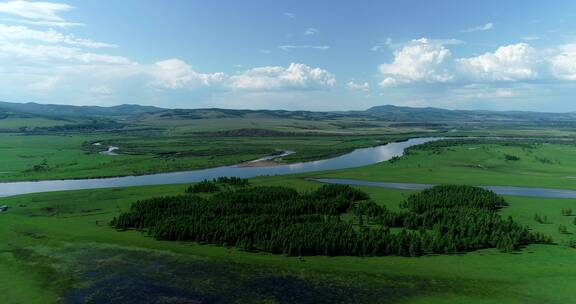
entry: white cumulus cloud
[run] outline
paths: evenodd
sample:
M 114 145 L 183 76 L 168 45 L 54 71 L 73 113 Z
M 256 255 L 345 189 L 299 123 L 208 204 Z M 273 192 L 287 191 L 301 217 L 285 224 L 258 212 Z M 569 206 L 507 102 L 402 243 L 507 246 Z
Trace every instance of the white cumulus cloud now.
M 525 43 L 519 43 L 500 47 L 494 52 L 489 52 L 475 57 L 458 59 L 457 63 L 462 72 L 475 80 L 494 81 L 510 81 L 530 79 L 538 77 L 538 71 L 539 57 L 537 51 L 532 47 Z
M 221 72 L 211 73 L 201 73 L 197 72 L 187 63 L 179 59 L 174 58 L 157 62 L 150 67 L 146 69 L 153 78 L 151 85 L 158 88 L 169 89 L 194 89 L 204 87 L 216 87 L 222 90 L 226 89 L 256 91 L 308 90 L 313 90 L 329 88 L 334 86 L 336 82 L 334 75 L 325 70 L 318 68 L 313 68 L 303 64 L 297 63 L 291 63 L 288 67 L 274 66 L 268 66 L 258 67 L 246 70 L 234 75 L 230 75 Z
M 552 74 L 556 77 L 560 79 L 567 80 L 576 80 L 576 44 L 567 44 L 559 47 L 559 52 L 550 59 L 551 69 Z
M 318 68 L 313 68 L 304 64 L 296 63 L 291 63 L 288 67 L 274 66 L 269 66 L 254 68 L 237 75 L 230 77 L 230 87 L 236 89 L 269 91 L 294 89 L 298 90 L 319 89 L 323 89 L 333 87 L 336 83 L 336 79 L 334 75 L 324 69 Z
M 207 86 L 220 83 L 226 79 L 226 75 L 223 73 L 216 73 L 208 74 L 195 72 L 192 67 L 182 60 L 174 58 L 157 62 L 150 68 L 151 73 L 154 78 L 152 84 L 157 87 L 170 89 L 193 88 L 201 86 Z
M 384 78 L 380 84 L 383 87 L 414 82 L 445 82 L 451 80 L 453 76 L 448 69 L 447 64 L 450 60 L 451 56 L 451 52 L 441 44 L 425 38 L 421 38 L 413 41 L 395 52 L 393 62 L 380 65 L 379 70 Z
M 443 83 L 462 84 L 512 82 L 520 82 L 549 80 L 576 80 L 576 44 L 568 44 L 545 49 L 538 49 L 526 43 L 520 43 L 501 46 L 495 50 L 477 56 L 458 58 L 453 58 L 452 53 L 439 40 L 422 39 L 414 40 L 414 41 L 396 50 L 392 61 L 379 66 L 381 80 L 380 85 L 386 87 L 405 85 L 413 83 Z

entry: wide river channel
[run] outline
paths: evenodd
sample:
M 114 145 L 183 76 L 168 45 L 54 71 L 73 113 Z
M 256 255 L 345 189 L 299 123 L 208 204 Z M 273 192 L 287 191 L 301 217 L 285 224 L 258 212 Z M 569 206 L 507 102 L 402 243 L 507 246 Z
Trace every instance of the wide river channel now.
M 428 142 L 443 139 L 439 137 L 432 137 L 428 138 L 415 138 L 400 142 L 392 142 L 384 145 L 368 148 L 357 149 L 347 154 L 332 158 L 315 161 L 272 166 L 252 167 L 234 165 L 198 170 L 135 176 L 86 179 L 57 180 L 14 182 L 0 183 L 0 197 L 42 192 L 104 188 L 187 183 L 196 182 L 221 176 L 234 176 L 244 178 L 302 173 L 329 170 L 351 168 L 364 166 L 389 160 L 397 156 L 402 156 L 406 148 Z M 557 189 L 543 189 L 516 187 L 497 187 L 487 186 L 498 194 L 538 197 L 569 198 L 576 198 L 576 191 Z M 418 190 L 427 188 L 432 185 L 416 184 L 384 183 L 349 180 L 325 180 L 318 181 L 344 184 L 372 186 L 389 188 Z

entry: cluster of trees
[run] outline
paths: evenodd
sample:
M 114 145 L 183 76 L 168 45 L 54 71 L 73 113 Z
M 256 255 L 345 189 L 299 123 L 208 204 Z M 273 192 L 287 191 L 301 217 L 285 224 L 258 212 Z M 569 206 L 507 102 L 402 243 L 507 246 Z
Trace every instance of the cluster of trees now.
M 43 172 L 48 171 L 50 170 L 50 166 L 48 163 L 47 159 L 44 159 L 41 163 L 31 166 L 33 167 L 24 171 L 25 172 Z
M 198 183 L 189 186 L 186 190 L 187 193 L 214 193 L 220 191 L 221 187 L 219 186 L 227 186 L 244 187 L 249 185 L 249 180 L 236 177 L 219 177 L 212 180 L 204 180 Z
M 534 216 L 534 220 L 539 223 L 542 224 L 549 224 L 552 222 L 549 222 L 547 216 L 542 216 L 538 214 L 535 214 Z
M 63 133 L 76 132 L 91 132 L 102 131 L 115 130 L 122 129 L 125 125 L 121 123 L 117 122 L 113 120 L 98 120 L 94 119 L 89 122 L 53 126 L 45 127 L 37 127 L 33 129 L 33 133 L 46 133 L 59 132 Z
M 510 218 L 503 219 L 498 215 L 498 210 L 507 205 L 504 199 L 491 191 L 471 186 L 446 185 L 435 187 L 410 196 L 400 204 L 403 211 L 396 213 L 387 211 L 378 205 L 372 206 L 367 214 L 370 223 L 413 230 L 424 230 L 426 235 L 421 245 L 426 252 L 439 252 L 466 251 L 484 248 L 497 248 L 504 251 L 511 251 L 531 243 L 549 243 L 550 239 L 541 234 L 532 232 L 526 227 L 519 225 Z M 435 239 L 433 243 L 428 242 L 430 238 Z M 377 212 L 377 208 L 383 209 Z
M 513 155 L 505 154 L 505 160 L 510 161 L 518 161 L 521 159 L 517 156 Z
M 548 238 L 531 232 L 510 219 L 502 219 L 496 212 L 507 203 L 494 193 L 483 189 L 467 186 L 439 186 L 410 196 L 401 204 L 402 210 L 398 212 L 389 210 L 371 201 L 366 193 L 346 185 L 325 185 L 312 192 L 300 193 L 291 188 L 274 186 L 230 188 L 202 197 L 192 194 L 150 199 L 134 203 L 129 211 L 114 219 L 111 224 L 118 229 L 140 229 L 161 240 L 190 241 L 239 247 L 248 250 L 256 250 L 289 255 L 352 255 L 356 256 L 389 255 L 415 256 L 431 253 L 452 253 L 487 248 L 498 248 L 502 250 L 513 250 L 530 243 L 550 242 Z M 344 213 L 351 214 L 352 220 L 343 220 Z
M 241 178 L 237 177 L 217 177 L 219 178 L 214 179 L 215 182 L 228 185 L 235 186 L 247 186 L 249 185 L 249 181 L 246 179 Z
M 204 180 L 200 182 L 192 185 L 187 188 L 186 191 L 188 193 L 214 193 L 219 191 L 220 189 L 216 182 L 211 181 L 207 180 Z
M 564 208 L 561 210 L 561 214 L 564 216 L 572 216 L 573 214 L 573 212 L 571 208 Z

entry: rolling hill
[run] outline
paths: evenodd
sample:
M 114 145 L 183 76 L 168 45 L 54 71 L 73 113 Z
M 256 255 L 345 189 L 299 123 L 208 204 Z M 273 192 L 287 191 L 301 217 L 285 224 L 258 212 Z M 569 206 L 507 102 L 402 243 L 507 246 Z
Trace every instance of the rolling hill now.
M 348 119 L 359 121 L 374 121 L 398 123 L 472 123 L 476 122 L 509 123 L 549 123 L 567 124 L 576 122 L 576 113 L 547 113 L 523 111 L 452 110 L 431 107 L 421 108 L 405 107 L 390 105 L 377 106 L 361 111 L 330 111 L 320 112 L 308 111 L 225 109 L 217 108 L 195 109 L 170 109 L 151 106 L 144 106 L 133 104 L 125 104 L 111 107 L 59 105 L 49 104 L 0 102 L 0 119 L 11 117 L 30 118 L 36 117 L 65 119 L 76 118 L 91 118 L 124 119 L 131 122 L 140 123 L 145 123 L 157 121 L 187 121 L 208 119 L 212 120 L 218 119 L 266 120 L 285 119 L 303 121 L 330 121 Z
M 164 111 L 165 109 L 151 106 L 131 105 L 126 104 L 112 107 L 90 106 L 81 106 L 61 105 L 49 104 L 27 103 L 0 102 L 0 113 L 3 111 L 13 111 L 47 117 L 103 117 L 124 117 L 136 115 L 143 113 Z

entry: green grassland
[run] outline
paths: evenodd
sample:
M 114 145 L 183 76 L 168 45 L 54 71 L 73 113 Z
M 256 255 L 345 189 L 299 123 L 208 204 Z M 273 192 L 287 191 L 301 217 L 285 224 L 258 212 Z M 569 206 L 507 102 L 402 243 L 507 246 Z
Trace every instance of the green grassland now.
M 57 126 L 66 125 L 74 122 L 61 119 L 39 118 L 41 117 L 27 118 L 19 118 L 15 117 L 13 118 L 8 118 L 0 119 L 0 130 L 5 131 L 18 131 L 22 128 L 37 128 Z
M 368 147 L 379 145 L 392 141 L 399 140 L 422 135 L 422 133 L 409 133 L 394 135 L 311 135 L 269 136 L 226 136 L 200 135 L 164 137 L 160 136 L 121 138 L 105 141 L 105 144 L 120 147 L 120 152 L 129 155 L 155 155 L 159 159 L 206 158 L 213 159 L 213 163 L 217 162 L 219 157 L 247 155 L 235 161 L 238 162 L 272 154 L 279 151 L 294 151 L 295 153 L 282 159 L 286 162 L 294 162 L 316 160 L 338 155 L 349 152 L 357 148 Z
M 532 138 L 538 137 L 541 138 L 574 138 L 576 135 L 576 131 L 572 128 L 564 128 L 564 129 L 540 127 L 514 126 L 506 125 L 500 125 L 502 126 L 482 127 L 477 127 L 473 126 L 456 128 L 451 130 L 449 134 L 451 136 L 473 136 L 496 137 Z
M 409 117 L 397 120 L 393 119 L 381 119 L 374 117 L 350 116 L 324 117 L 313 118 L 309 117 L 298 117 L 294 115 L 283 117 L 265 115 L 260 113 L 254 113 L 239 117 L 226 117 L 214 116 L 214 113 L 198 118 L 192 118 L 178 115 L 165 117 L 160 114 L 144 115 L 126 122 L 131 126 L 137 128 L 153 128 L 166 130 L 166 134 L 173 135 L 241 129 L 263 129 L 287 132 L 322 134 L 353 135 L 384 135 L 410 133 L 444 133 L 451 136 L 494 136 L 517 137 L 561 137 L 570 138 L 576 136 L 576 127 L 571 124 L 564 125 L 527 122 L 517 122 L 509 121 L 495 122 L 458 120 L 444 121 L 437 123 L 427 123 L 426 121 L 434 122 L 434 114 L 423 122 Z
M 132 285 L 122 290 L 122 279 L 146 286 L 151 281 L 182 290 L 194 286 L 194 294 L 199 297 L 220 294 L 240 302 L 278 303 L 307 302 L 410 303 L 569 303 L 573 301 L 573 286 L 576 281 L 575 250 L 567 245 L 575 238 L 574 216 L 562 216 L 562 210 L 568 208 L 576 210 L 576 201 L 569 199 L 542 199 L 518 197 L 506 197 L 510 204 L 501 213 L 552 237 L 557 245 L 531 245 L 518 252 L 502 253 L 495 250 L 483 250 L 465 254 L 426 256 L 417 258 L 395 257 L 296 257 L 244 252 L 231 248 L 185 243 L 157 241 L 137 231 L 118 232 L 106 225 L 112 218 L 128 208 L 133 201 L 149 197 L 182 193 L 187 185 L 172 185 L 33 194 L 1 199 L 0 203 L 10 205 L 11 209 L 0 216 L 0 303 L 48 303 L 98 297 L 98 288 L 113 295 L 131 292 L 137 298 L 139 289 Z M 557 181 L 575 166 L 570 156 L 572 145 L 538 144 L 529 149 L 523 146 L 477 143 L 445 148 L 432 152 L 424 150 L 415 151 L 401 160 L 367 167 L 313 175 L 365 179 L 422 182 L 488 184 L 510 184 L 528 186 L 571 186 Z M 396 210 L 400 201 L 412 192 L 366 187 L 361 187 L 378 203 Z M 294 176 L 253 178 L 253 184 L 290 186 L 304 192 L 319 185 Z M 534 217 L 535 213 L 547 217 L 547 223 L 538 223 Z M 505 161 L 506 154 L 519 156 L 519 161 Z M 552 160 L 551 164 L 533 160 L 535 156 Z M 481 164 L 483 169 L 468 167 L 462 164 Z M 559 225 L 567 226 L 565 234 L 558 230 Z M 129 277 L 122 277 L 122 273 L 131 273 Z
M 523 142 L 503 144 L 497 142 L 491 143 L 468 143 L 464 142 L 458 145 L 433 149 L 411 149 L 409 157 L 401 158 L 395 161 L 376 164 L 367 167 L 313 174 L 315 177 L 346 178 L 361 180 L 442 184 L 458 182 L 462 184 L 481 185 L 522 186 L 534 187 L 576 189 L 576 145 L 572 143 L 553 144 L 549 143 L 527 143 Z M 507 160 L 506 155 L 518 157 L 518 160 Z
M 235 164 L 269 155 L 282 150 L 296 151 L 296 153 L 284 158 L 283 162 L 294 162 L 320 159 L 352 151 L 357 148 L 379 145 L 385 142 L 420 135 L 415 134 L 371 136 L 328 136 L 308 135 L 257 137 L 252 136 L 242 137 L 212 136 L 207 135 L 171 136 L 117 135 L 104 133 L 93 135 L 75 134 L 45 135 L 0 134 L 0 157 L 3 161 L 0 167 L 0 181 L 101 177 L 135 175 L 197 169 Z M 117 146 L 121 155 L 112 156 L 99 154 L 109 146 Z M 97 142 L 101 142 L 100 146 L 93 146 Z
M 0 181 L 41 180 L 50 179 L 101 177 L 136 175 L 197 169 L 235 164 L 276 153 L 280 150 L 290 150 L 298 152 L 286 158 L 284 162 L 293 162 L 319 159 L 348 152 L 356 148 L 376 145 L 389 141 L 437 132 L 437 129 L 416 125 L 392 127 L 390 122 L 360 117 L 309 112 L 302 115 L 289 112 L 277 113 L 273 112 L 213 110 L 167 111 L 160 114 L 128 114 L 112 116 L 103 114 L 94 116 L 93 112 L 118 111 L 123 109 L 103 108 L 94 109 L 30 104 L 8 104 L 18 110 L 26 110 L 31 112 L 0 111 L 0 156 L 3 161 L 0 167 Z M 242 134 L 238 136 L 227 136 L 217 132 L 240 129 L 265 130 L 278 133 L 265 136 Z M 113 157 L 98 154 L 111 145 L 119 147 L 122 155 Z M 91 146 L 96 142 L 101 142 L 102 146 Z
M 0 199 L 0 204 L 10 204 L 10 210 L 0 215 L 0 303 L 19 303 L 90 302 L 103 292 L 118 302 L 127 302 L 126 294 L 137 304 L 148 291 L 162 296 L 165 291 L 176 303 L 180 296 L 215 302 L 302 303 L 539 303 L 572 303 L 576 269 L 573 264 L 576 239 L 574 217 L 562 215 L 562 209 L 576 209 L 576 200 L 507 197 L 510 206 L 501 210 L 502 216 L 511 216 L 518 222 L 552 237 L 557 245 L 532 245 L 518 252 L 502 253 L 495 250 L 483 250 L 465 254 L 428 256 L 416 258 L 394 257 L 296 257 L 244 252 L 237 249 L 188 243 L 162 242 L 136 231 L 116 232 L 107 223 L 138 199 L 183 193 L 186 184 L 34 194 Z M 293 150 L 297 153 L 284 158 L 284 162 L 306 161 L 341 154 L 355 149 L 416 136 L 448 136 L 573 137 L 576 133 L 572 127 L 517 125 L 483 125 L 463 122 L 439 126 L 397 124 L 382 120 L 351 117 L 298 118 L 293 115 L 282 118 L 253 113 L 238 117 L 213 117 L 207 111 L 202 118 L 150 115 L 122 120 L 123 129 L 94 132 L 32 132 L 0 134 L 0 181 L 119 176 L 195 169 L 240 163 L 283 150 Z M 447 147 L 414 150 L 401 159 L 361 168 L 314 173 L 305 176 L 344 178 L 364 180 L 442 184 L 503 185 L 576 189 L 576 148 L 575 144 L 470 142 Z M 68 124 L 65 120 L 42 118 L 8 118 L 0 121 L 0 130 L 14 132 L 26 127 L 31 130 Z M 397 211 L 399 202 L 413 192 L 363 187 L 377 203 Z M 290 186 L 305 191 L 319 186 L 300 176 L 253 178 L 253 184 Z M 207 133 L 239 129 L 264 129 L 287 133 L 283 136 L 223 136 Z M 110 145 L 119 147 L 120 156 L 109 156 L 98 153 Z M 535 221 L 536 214 L 545 222 Z M 560 224 L 568 231 L 559 231 Z
M 373 117 L 330 113 L 206 110 L 174 111 L 143 114 L 125 117 L 102 118 L 70 117 L 24 115 L 0 119 L 0 157 L 4 160 L 0 167 L 0 181 L 9 181 L 124 176 L 190 170 L 234 164 L 272 154 L 282 150 L 291 150 L 297 152 L 281 160 L 288 163 L 315 160 L 343 154 L 357 148 L 379 145 L 391 141 L 420 136 L 492 136 L 570 138 L 576 134 L 571 124 L 565 126 L 545 125 L 540 127 L 524 123 L 490 123 L 483 125 L 477 122 L 452 121 L 437 123 L 402 121 L 390 121 Z M 98 154 L 109 146 L 118 146 L 121 156 L 112 156 Z M 258 130 L 273 132 L 265 136 L 258 135 Z M 243 130 L 247 133 L 238 135 L 233 132 Z M 101 146 L 91 146 L 95 142 L 102 142 Z M 570 184 L 571 180 L 565 180 L 561 185 Z M 426 174 L 427 178 L 432 179 L 435 174 Z M 509 179 L 504 175 L 499 175 L 503 181 Z M 410 170 L 406 170 L 407 178 L 411 175 Z
M 357 116 L 333 115 L 318 113 L 307 113 L 318 116 L 301 116 L 296 113 L 287 113 L 281 116 L 277 114 L 256 112 L 241 114 L 236 113 L 232 114 L 219 112 L 226 110 L 212 111 L 195 110 L 194 114 L 188 113 L 179 113 L 161 113 L 142 115 L 128 120 L 129 124 L 140 128 L 151 127 L 167 130 L 171 134 L 187 134 L 197 132 L 204 132 L 243 129 L 266 129 L 285 132 L 299 132 L 329 134 L 392 134 L 430 131 L 430 129 L 446 129 L 449 125 L 438 125 L 431 128 L 423 124 L 414 124 L 400 125 L 389 121 L 366 117 Z

